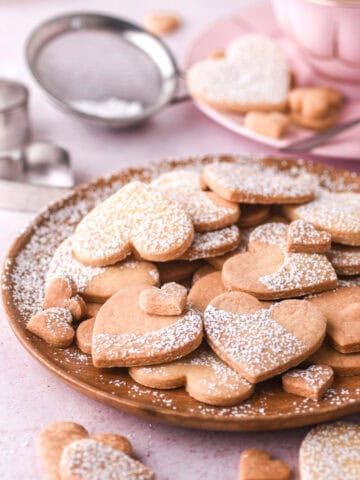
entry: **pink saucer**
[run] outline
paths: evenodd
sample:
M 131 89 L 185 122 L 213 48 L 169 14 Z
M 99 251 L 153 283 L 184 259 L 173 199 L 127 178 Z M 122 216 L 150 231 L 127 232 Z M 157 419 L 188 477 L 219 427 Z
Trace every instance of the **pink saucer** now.
M 347 99 L 341 110 L 339 121 L 341 123 L 360 117 L 360 86 L 353 84 L 342 84 L 338 81 L 327 78 L 316 72 L 300 57 L 295 49 L 286 39 L 276 22 L 271 5 L 267 4 L 249 8 L 244 8 L 228 16 L 222 18 L 205 29 L 193 42 L 188 50 L 186 58 L 186 68 L 194 63 L 207 57 L 212 50 L 224 48 L 228 43 L 238 36 L 247 33 L 261 33 L 275 38 L 282 46 L 287 54 L 299 85 L 326 85 L 333 86 L 343 92 Z M 218 111 L 203 102 L 195 101 L 196 106 L 206 115 L 221 125 L 239 134 L 276 148 L 286 147 L 295 141 L 301 140 L 314 134 L 293 125 L 285 138 L 277 140 L 252 132 L 243 126 L 243 116 L 239 114 L 233 114 Z M 342 133 L 330 140 L 325 144 L 314 149 L 311 153 L 317 155 L 341 158 L 349 160 L 360 160 L 360 125 Z

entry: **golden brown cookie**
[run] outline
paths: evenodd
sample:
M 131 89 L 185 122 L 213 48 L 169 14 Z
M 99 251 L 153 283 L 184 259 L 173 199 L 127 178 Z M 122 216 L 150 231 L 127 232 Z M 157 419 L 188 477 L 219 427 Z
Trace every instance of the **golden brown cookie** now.
M 262 112 L 250 111 L 245 115 L 244 120 L 244 126 L 250 130 L 265 136 L 273 138 L 278 139 L 284 136 L 286 132 L 290 122 L 288 115 L 280 112 Z
M 242 253 L 247 251 L 250 235 L 254 228 L 242 228 L 240 231 L 240 242 L 238 246 L 232 251 L 220 256 L 208 258 L 206 259 L 207 263 L 208 263 L 218 270 L 222 270 L 223 266 L 226 261 L 239 253 Z
M 324 190 L 319 190 L 315 199 L 304 205 L 298 206 L 287 206 L 283 208 L 284 214 L 291 220 L 298 219 L 302 219 L 313 224 L 316 228 L 331 233 L 332 241 L 342 244 L 356 246 L 360 246 L 360 193 L 350 192 L 331 192 Z
M 92 339 L 92 335 L 95 322 L 95 318 L 90 318 L 80 323 L 76 330 L 75 339 L 76 343 L 78 347 L 82 352 L 91 355 Z
M 202 327 L 202 315 L 192 307 L 188 305 L 180 316 L 166 316 L 150 315 L 141 310 L 139 303 L 140 292 L 147 286 L 140 286 L 121 289 L 105 303 L 97 314 L 93 331 L 92 346 L 92 356 L 94 365 L 99 368 L 142 366 L 162 363 L 180 358 L 194 350 L 201 342 L 203 334 Z
M 291 112 L 298 115 L 299 117 L 311 120 L 312 119 L 324 119 L 335 109 L 340 107 L 342 100 L 342 96 L 339 91 L 329 87 L 316 86 L 314 87 L 306 87 L 294 88 L 289 94 L 289 105 Z
M 342 422 L 336 422 L 331 424 L 321 425 L 314 428 L 307 434 L 301 445 L 299 459 L 300 472 L 302 480 L 327 480 L 334 479 L 359 480 L 360 464 L 360 425 Z
M 308 359 L 309 364 L 310 363 L 323 365 L 327 365 L 331 367 L 336 375 L 341 376 L 353 376 L 360 375 L 360 353 L 350 353 L 344 354 L 337 351 L 325 342 L 318 351 Z
M 353 247 L 342 245 L 332 244 L 331 248 L 327 254 L 328 259 L 329 259 L 338 275 L 360 275 L 360 247 Z
M 74 296 L 77 292 L 76 285 L 70 277 L 63 275 L 64 276 L 54 277 L 50 278 L 46 285 L 45 294 L 43 305 L 43 309 L 55 307 L 66 307 L 65 302 Z
M 220 360 L 208 347 L 202 346 L 187 356 L 173 362 L 162 365 L 146 367 L 134 367 L 129 370 L 130 376 L 136 381 L 141 384 L 151 388 L 164 389 L 170 389 L 184 386 L 191 397 L 197 400 L 207 404 L 219 406 L 229 406 L 238 404 L 247 399 L 254 392 L 254 386 Z
M 146 313 L 154 315 L 181 315 L 186 305 L 187 297 L 187 289 L 183 286 L 174 282 L 164 284 L 161 288 L 154 287 L 146 288 L 140 292 L 139 301 L 140 308 Z
M 340 287 L 335 290 L 324 292 L 322 294 L 309 298 L 309 301 L 322 311 L 327 321 L 327 334 L 330 342 L 335 349 L 342 353 L 353 353 L 360 352 L 360 287 Z
M 153 34 L 158 35 L 169 33 L 175 30 L 180 26 L 181 22 L 179 16 L 171 13 L 166 13 L 157 12 L 153 13 L 149 13 L 144 16 L 143 22 L 145 29 Z
M 217 271 L 217 269 L 213 267 L 213 266 L 209 264 L 205 264 L 196 271 L 193 276 L 192 281 L 192 285 L 205 276 L 211 273 L 213 273 Z
M 200 260 L 191 262 L 186 260 L 177 260 L 177 261 L 158 263 L 157 266 L 160 276 L 160 283 L 162 284 L 172 282 L 180 282 L 184 280 L 189 279 L 195 273 L 197 269 L 204 265 L 204 262 Z
M 73 319 L 70 310 L 65 308 L 54 307 L 43 311 L 33 316 L 27 324 L 26 329 L 42 339 L 50 345 L 61 348 L 64 348 L 70 345 L 73 341 L 75 334 L 75 332 L 71 324 Z
M 187 213 L 175 203 L 151 186 L 136 181 L 127 184 L 96 207 L 83 218 L 76 228 L 72 241 L 73 254 L 81 263 L 91 266 L 104 266 L 112 264 L 124 259 L 132 252 L 136 252 L 144 259 L 152 261 L 166 261 L 178 258 L 190 247 L 194 234 L 193 224 Z
M 190 188 L 194 190 L 204 190 L 204 186 L 201 179 L 201 175 L 199 171 L 192 168 L 182 169 L 184 168 L 175 168 L 171 170 L 160 175 L 154 179 L 151 183 L 152 186 L 160 189 L 164 188 L 168 190 L 172 188 L 185 187 Z
M 270 213 L 270 206 L 266 205 L 246 204 L 241 204 L 241 215 L 238 224 L 241 228 L 246 228 L 256 226 L 262 223 L 269 217 Z
M 264 450 L 255 448 L 251 448 L 242 452 L 240 458 L 240 465 L 239 480 L 289 480 L 291 476 L 291 471 L 288 465 L 284 461 L 271 459 L 269 453 Z
M 101 303 L 87 302 L 86 307 L 87 305 L 87 317 L 90 318 L 95 317 L 103 304 L 104 303 Z
M 225 292 L 226 290 L 222 282 L 221 276 L 221 272 L 217 271 L 207 275 L 202 278 L 193 284 L 188 296 L 188 302 L 195 307 L 198 311 L 204 312 L 206 308 L 212 299 Z
M 303 203 L 310 200 L 314 197 L 314 181 L 308 174 L 295 177 L 285 172 L 281 172 L 274 168 L 262 166 L 258 163 L 252 163 L 244 161 L 243 163 L 215 163 L 208 165 L 204 168 L 203 178 L 209 188 L 225 199 L 238 202 L 256 204 L 277 204 L 292 203 L 294 204 Z
M 248 246 L 248 252 L 239 254 L 232 257 L 225 262 L 222 272 L 222 279 L 224 284 L 228 289 L 242 291 L 253 295 L 258 298 L 267 300 L 294 297 L 330 289 L 335 287 L 337 283 L 337 276 L 331 264 L 324 255 L 316 254 L 292 253 L 287 251 L 287 240 L 288 226 L 282 223 L 268 223 L 255 228 L 250 235 Z
M 321 131 L 326 130 L 332 127 L 337 123 L 338 119 L 338 110 L 331 110 L 325 117 L 321 118 L 308 118 L 301 115 L 295 112 L 291 114 L 291 120 L 297 125 L 304 128 L 316 131 Z
M 194 261 L 195 260 L 219 256 L 231 251 L 235 249 L 239 245 L 240 239 L 240 233 L 239 229 L 235 224 L 233 226 L 210 232 L 200 233 L 195 233 L 194 240 L 190 247 L 180 258 L 184 260 Z
M 318 349 L 321 345 L 325 336 L 326 326 L 326 321 L 321 311 L 305 300 L 287 300 L 270 306 L 264 305 L 255 298 L 245 293 L 233 292 L 228 292 L 215 297 L 209 304 L 204 313 L 204 325 L 207 341 L 220 358 L 252 383 L 257 383 L 277 375 L 302 362 Z
M 310 223 L 303 220 L 295 220 L 289 224 L 287 236 L 287 249 L 289 252 L 306 253 L 325 253 L 330 250 L 331 244 L 331 235 L 327 232 L 320 232 Z
M 282 377 L 282 384 L 284 391 L 297 395 L 313 399 L 311 400 L 318 401 L 323 396 L 333 383 L 334 375 L 332 368 L 326 365 L 312 365 L 305 369 L 295 369 L 285 373 Z
M 150 286 L 155 286 L 159 284 L 159 271 L 153 263 L 129 259 L 108 267 L 96 267 L 86 266 L 74 258 L 72 251 L 72 239 L 68 238 L 58 246 L 50 263 L 46 281 L 47 287 L 52 284 L 54 278 L 63 278 L 70 279 L 74 285 L 75 291 L 82 295 L 86 300 L 94 302 L 102 302 L 109 298 L 118 290 L 126 286 L 135 286 L 141 284 L 147 284 Z

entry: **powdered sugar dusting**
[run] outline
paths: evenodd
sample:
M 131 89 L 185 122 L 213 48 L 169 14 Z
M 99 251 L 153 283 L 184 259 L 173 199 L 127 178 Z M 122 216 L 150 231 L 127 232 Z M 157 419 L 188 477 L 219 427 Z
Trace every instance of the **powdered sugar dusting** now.
M 316 245 L 320 243 L 323 244 L 331 241 L 331 235 L 327 232 L 320 232 L 316 230 L 314 226 L 310 223 L 300 219 L 294 221 L 289 225 L 288 236 L 292 243 L 297 244 Z
M 329 379 L 332 375 L 332 371 L 330 367 L 322 365 L 312 365 L 305 370 L 298 369 L 290 371 L 284 374 L 283 378 L 287 378 L 302 379 L 306 384 L 309 387 L 315 392 L 323 387 L 327 383 Z

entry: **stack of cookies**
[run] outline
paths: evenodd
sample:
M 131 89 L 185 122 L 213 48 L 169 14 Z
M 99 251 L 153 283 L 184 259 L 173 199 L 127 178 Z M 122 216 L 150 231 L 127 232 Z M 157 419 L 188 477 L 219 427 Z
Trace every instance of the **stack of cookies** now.
M 217 406 L 236 405 L 250 397 L 261 382 L 280 375 L 284 391 L 318 401 L 332 384 L 334 375 L 355 375 L 360 373 L 360 287 L 356 285 L 360 271 L 360 193 L 328 191 L 318 177 L 304 171 L 281 170 L 272 165 L 245 158 L 236 162 L 209 162 L 202 170 L 178 168 L 154 178 L 150 184 L 134 181 L 125 185 L 83 217 L 72 235 L 60 244 L 54 254 L 48 270 L 42 311 L 33 316 L 26 325 L 29 330 L 54 347 L 66 347 L 75 342 L 81 351 L 91 356 L 95 368 L 125 367 L 136 382 L 156 389 L 171 389 L 184 386 L 190 396 L 201 402 Z

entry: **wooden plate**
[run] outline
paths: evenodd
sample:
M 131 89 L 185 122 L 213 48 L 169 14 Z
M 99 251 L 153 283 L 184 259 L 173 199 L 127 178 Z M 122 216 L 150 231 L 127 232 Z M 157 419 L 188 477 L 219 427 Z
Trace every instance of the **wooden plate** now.
M 254 396 L 239 406 L 222 408 L 207 406 L 190 398 L 183 389 L 164 391 L 145 388 L 135 383 L 128 375 L 125 369 L 97 370 L 92 366 L 90 357 L 82 353 L 74 346 L 63 350 L 50 347 L 37 337 L 26 331 L 25 324 L 31 314 L 41 307 L 44 277 L 53 252 L 60 242 L 70 234 L 81 217 L 98 202 L 125 183 L 133 179 L 148 180 L 157 174 L 175 167 L 196 166 L 211 162 L 214 158 L 204 157 L 161 162 L 150 167 L 124 170 L 111 178 L 103 178 L 77 189 L 63 200 L 53 204 L 44 212 L 36 217 L 34 221 L 14 242 L 5 261 L 2 284 L 3 298 L 10 325 L 22 345 L 40 362 L 52 372 L 72 387 L 99 401 L 133 414 L 147 418 L 185 427 L 194 427 L 203 429 L 232 431 L 278 429 L 312 424 L 360 411 L 360 377 L 337 377 L 334 385 L 323 400 L 315 402 L 283 392 L 277 379 L 258 385 Z M 304 169 L 318 175 L 323 186 L 332 189 L 340 190 L 345 188 L 360 192 L 360 176 L 298 161 L 263 158 L 255 160 L 293 171 Z M 234 157 L 222 156 L 215 159 L 222 161 L 237 161 Z

